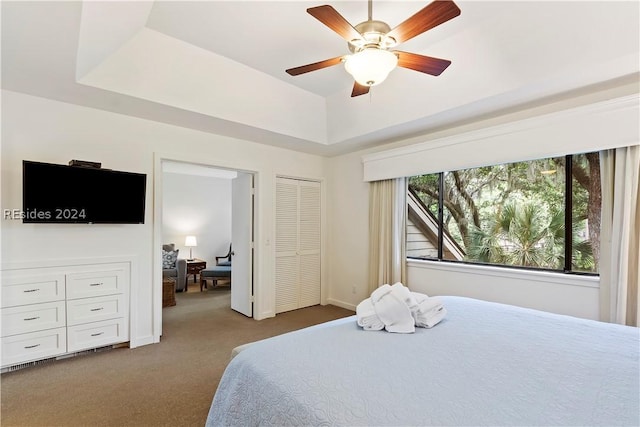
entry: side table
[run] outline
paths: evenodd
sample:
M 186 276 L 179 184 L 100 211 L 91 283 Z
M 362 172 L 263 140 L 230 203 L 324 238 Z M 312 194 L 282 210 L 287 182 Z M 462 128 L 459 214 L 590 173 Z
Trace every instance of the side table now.
M 203 260 L 196 258 L 192 260 L 187 260 L 187 274 L 185 286 L 185 292 L 188 288 L 188 276 L 192 274 L 194 277 L 194 283 L 196 283 L 196 276 L 200 274 L 200 271 L 206 268 L 207 263 Z

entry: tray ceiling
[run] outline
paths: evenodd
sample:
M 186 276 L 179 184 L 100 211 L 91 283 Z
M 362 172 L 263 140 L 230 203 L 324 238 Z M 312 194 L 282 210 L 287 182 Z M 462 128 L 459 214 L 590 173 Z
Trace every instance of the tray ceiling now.
M 283 1 L 29 2 L 2 1 L 2 88 L 221 134 L 321 154 L 334 154 L 404 138 L 570 91 L 639 73 L 639 2 L 459 1 L 461 15 L 401 45 L 403 50 L 452 60 L 452 65 L 439 77 L 396 68 L 385 82 L 358 98 L 349 97 L 354 82 L 341 65 L 294 77 L 285 74 L 285 69 L 349 53 L 346 42 L 305 11 L 323 2 Z M 429 3 L 421 1 L 373 1 L 373 16 L 393 27 Z M 354 25 L 367 19 L 367 1 L 332 1 L 328 3 Z

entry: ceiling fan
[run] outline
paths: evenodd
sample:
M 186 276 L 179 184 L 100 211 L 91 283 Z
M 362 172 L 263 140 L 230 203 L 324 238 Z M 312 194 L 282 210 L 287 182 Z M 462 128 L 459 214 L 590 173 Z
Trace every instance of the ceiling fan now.
M 344 63 L 347 71 L 354 76 L 355 81 L 351 97 L 367 94 L 371 86 L 379 85 L 387 76 L 389 72 L 397 66 L 436 76 L 440 75 L 451 63 L 451 61 L 397 50 L 393 50 L 396 46 L 441 24 L 459 15 L 461 11 L 452 0 L 438 0 L 431 3 L 392 29 L 387 23 L 372 19 L 372 0 L 368 1 L 368 20 L 353 26 L 330 5 L 325 5 L 309 8 L 307 12 L 331 29 L 347 41 L 352 55 L 345 55 L 298 67 L 287 69 L 287 73 L 294 76 Z

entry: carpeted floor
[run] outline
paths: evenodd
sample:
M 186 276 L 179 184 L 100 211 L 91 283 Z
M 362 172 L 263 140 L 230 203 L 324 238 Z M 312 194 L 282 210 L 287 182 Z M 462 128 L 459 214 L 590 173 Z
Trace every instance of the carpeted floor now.
M 177 306 L 163 308 L 163 335 L 160 343 L 132 349 L 126 348 L 115 349 L 52 362 L 4 374 L 0 377 L 1 401 L 0 423 L 3 427 L 12 426 L 203 426 L 215 391 L 233 348 L 238 345 L 354 314 L 348 310 L 332 306 L 317 306 L 280 314 L 274 318 L 257 321 L 246 317 L 230 309 L 230 292 L 227 286 L 202 292 L 197 292 L 177 293 Z

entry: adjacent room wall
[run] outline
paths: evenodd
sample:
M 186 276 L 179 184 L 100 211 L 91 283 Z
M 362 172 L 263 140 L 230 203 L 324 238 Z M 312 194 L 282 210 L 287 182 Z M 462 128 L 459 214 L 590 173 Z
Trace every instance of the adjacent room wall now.
M 257 319 L 273 316 L 275 299 L 272 262 L 274 180 L 277 175 L 304 177 L 319 179 L 324 177 L 324 158 L 265 145 L 192 130 L 179 127 L 8 91 L 2 91 L 2 209 L 20 209 L 22 204 L 22 159 L 65 164 L 72 158 L 102 162 L 102 167 L 148 174 L 145 225 L 63 225 L 27 224 L 14 220 L 2 220 L 2 269 L 17 265 L 36 265 L 41 261 L 82 259 L 101 257 L 125 256 L 134 259 L 136 276 L 132 278 L 131 340 L 133 347 L 159 341 L 159 323 L 152 304 L 161 301 L 161 279 L 157 272 L 154 280 L 154 247 L 162 242 L 154 242 L 154 182 L 159 181 L 154 175 L 155 161 L 159 157 L 256 173 L 257 224 L 254 291 L 255 295 L 254 314 Z M 160 267 L 160 253 L 158 249 L 156 261 Z
M 184 246 L 186 235 L 194 235 L 197 239 L 197 247 L 192 248 L 193 257 L 204 260 L 210 265 L 215 265 L 215 256 L 223 256 L 227 254 L 231 238 L 231 179 L 163 172 L 163 187 L 162 214 L 163 218 L 162 233 L 164 243 L 174 243 L 179 250 L 179 258 L 189 258 L 190 248 Z

